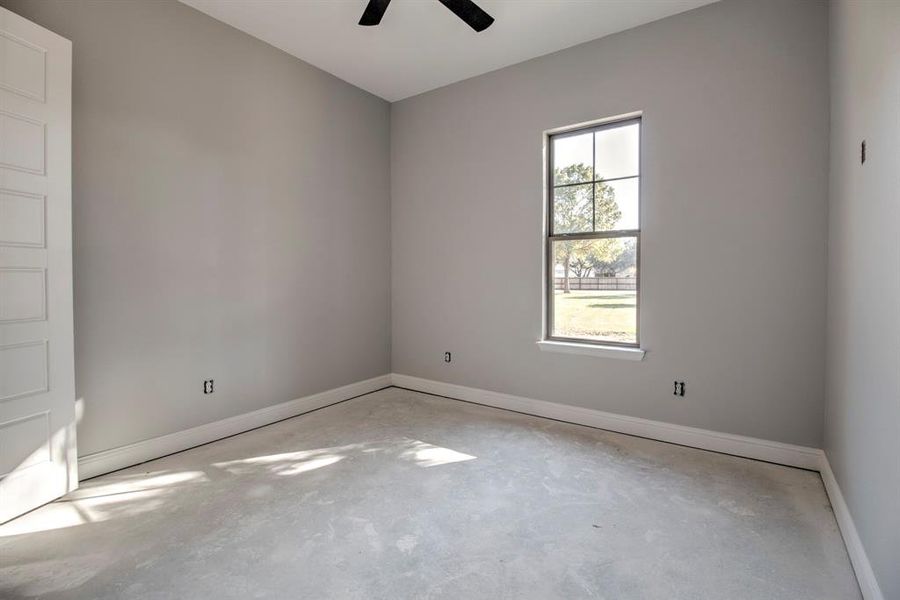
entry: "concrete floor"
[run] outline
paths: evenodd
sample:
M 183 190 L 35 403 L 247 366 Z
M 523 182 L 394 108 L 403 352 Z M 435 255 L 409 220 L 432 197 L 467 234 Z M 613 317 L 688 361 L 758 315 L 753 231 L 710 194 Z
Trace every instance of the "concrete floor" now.
M 861 597 L 819 475 L 815 473 L 666 444 L 395 389 L 388 389 L 258 430 L 89 481 L 75 493 L 0 528 L 0 598 L 172 599 L 326 598 L 571 599 L 848 599 Z

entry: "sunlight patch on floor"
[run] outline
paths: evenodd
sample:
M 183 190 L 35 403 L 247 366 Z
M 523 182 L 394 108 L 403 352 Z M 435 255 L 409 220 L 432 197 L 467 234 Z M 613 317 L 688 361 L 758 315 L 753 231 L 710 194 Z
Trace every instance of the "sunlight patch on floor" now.
M 188 486 L 211 482 L 205 470 L 161 471 L 113 474 L 85 482 L 81 488 L 54 502 L 10 522 L 0 527 L 0 538 L 65 528 L 106 521 L 111 519 L 132 517 L 160 509 L 166 504 L 168 498 Z M 475 456 L 415 439 L 402 437 L 391 439 L 256 456 L 211 463 L 202 467 L 206 469 L 219 469 L 236 476 L 266 473 L 277 476 L 296 476 L 335 465 L 349 458 L 378 454 L 425 468 L 476 460 Z M 255 492 L 264 496 L 268 491 L 259 489 Z
M 455 451 L 451 449 L 436 446 L 416 440 L 412 440 L 412 448 L 401 454 L 401 458 L 414 461 L 418 465 L 424 467 L 430 467 L 453 463 L 468 461 L 476 459 L 476 457 L 471 455 Z
M 173 472 L 158 472 L 136 476 L 109 476 L 95 482 L 87 482 L 83 487 L 52 503 L 0 526 L 0 538 L 101 522 L 112 518 L 129 517 L 155 510 L 164 504 L 164 497 L 180 485 L 210 481 L 203 471 L 177 471 Z
M 430 467 L 473 460 L 475 456 L 409 438 L 402 438 L 393 440 L 356 444 L 258 456 L 213 463 L 212 466 L 226 471 L 232 474 L 246 474 L 258 470 L 259 465 L 276 475 L 294 475 L 311 471 L 335 464 L 352 455 L 366 455 L 377 453 L 392 455 L 401 460 L 410 462 L 422 467 Z

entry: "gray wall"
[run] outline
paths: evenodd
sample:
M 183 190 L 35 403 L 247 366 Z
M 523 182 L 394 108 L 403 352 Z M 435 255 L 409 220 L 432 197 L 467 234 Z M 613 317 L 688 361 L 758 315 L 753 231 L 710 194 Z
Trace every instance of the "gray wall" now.
M 73 172 L 76 362 L 77 395 L 85 404 L 78 435 L 82 455 L 198 425 L 388 372 L 390 363 L 389 104 L 242 33 L 174 1 L 134 2 L 2 1 L 6 7 L 74 41 Z M 215 394 L 202 395 L 202 380 L 215 378 Z
M 641 417 L 819 447 L 822 434 L 828 145 L 827 5 L 821 2 L 725 1 L 439 89 L 392 105 L 392 366 L 394 372 Z M 644 110 L 643 155 L 642 338 L 648 354 L 642 363 L 540 352 L 535 343 L 541 334 L 542 131 L 637 110 Z M 671 390 L 674 378 L 687 380 L 687 397 L 674 399 Z M 454 351 L 452 364 L 441 362 L 444 350 Z
M 900 149 L 900 2 L 856 2 L 843 0 L 833 3 L 831 20 L 832 46 L 831 184 L 828 253 L 828 353 L 825 449 L 886 600 L 900 597 L 900 380 Z M 860 164 L 860 141 L 867 141 L 867 161 Z

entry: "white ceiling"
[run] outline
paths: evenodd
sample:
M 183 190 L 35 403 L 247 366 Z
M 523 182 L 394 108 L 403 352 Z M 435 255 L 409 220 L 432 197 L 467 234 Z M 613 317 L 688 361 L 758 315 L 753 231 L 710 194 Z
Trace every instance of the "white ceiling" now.
M 398 100 L 458 81 L 701 6 L 716 0 L 475 0 L 479 5 L 497 20 L 483 33 L 475 33 L 437 0 L 392 0 L 379 27 L 363 27 L 356 25 L 368 0 L 180 0 L 193 7 L 389 101 Z

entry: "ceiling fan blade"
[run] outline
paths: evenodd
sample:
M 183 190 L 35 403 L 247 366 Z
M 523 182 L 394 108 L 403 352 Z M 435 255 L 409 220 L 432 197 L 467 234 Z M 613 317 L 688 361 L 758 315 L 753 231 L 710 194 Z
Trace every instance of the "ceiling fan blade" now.
M 369 1 L 359 22 L 359 25 L 366 26 L 371 26 L 378 25 L 381 21 L 388 6 L 391 0 L 369 0 Z
M 445 6 L 476 31 L 480 32 L 488 28 L 494 21 L 494 19 L 473 2 L 470 0 L 438 0 Z

